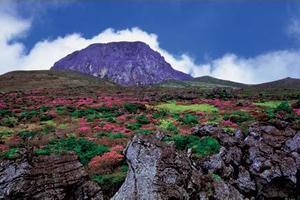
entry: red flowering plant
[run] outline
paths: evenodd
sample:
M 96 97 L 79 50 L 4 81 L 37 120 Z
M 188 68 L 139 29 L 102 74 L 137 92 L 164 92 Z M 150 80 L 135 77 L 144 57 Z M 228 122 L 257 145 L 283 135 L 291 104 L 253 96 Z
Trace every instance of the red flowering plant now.
M 296 109 L 294 109 L 294 112 L 298 115 L 300 116 L 300 108 Z
M 94 157 L 89 163 L 88 166 L 92 173 L 101 174 L 108 174 L 113 172 L 116 167 L 118 167 L 118 166 L 122 160 L 123 160 L 124 156 L 116 151 L 112 151 L 102 154 L 104 155 Z

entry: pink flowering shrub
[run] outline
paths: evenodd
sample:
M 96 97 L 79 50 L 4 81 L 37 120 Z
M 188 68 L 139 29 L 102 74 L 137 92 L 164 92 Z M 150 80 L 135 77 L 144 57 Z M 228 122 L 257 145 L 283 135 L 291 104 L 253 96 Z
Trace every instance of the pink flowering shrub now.
M 111 151 L 106 153 L 105 153 L 101 156 L 97 156 L 92 159 L 88 165 L 90 169 L 93 173 L 105 174 L 110 173 L 116 168 L 123 159 L 124 157 L 123 155 L 115 151 Z
M 296 114 L 300 116 L 300 108 L 298 109 L 294 109 L 294 111 Z
M 226 127 L 237 128 L 238 127 L 237 124 L 236 124 L 230 120 L 224 120 L 222 123 L 222 125 Z
M 4 103 L 2 102 L 0 102 L 0 109 L 4 109 L 6 107 Z
M 90 127 L 86 126 L 82 127 L 80 127 L 79 130 L 80 132 L 85 133 L 90 131 L 92 129 Z
M 113 147 L 112 146 L 111 151 L 119 152 L 120 153 L 124 150 L 124 146 L 120 145 L 117 145 Z

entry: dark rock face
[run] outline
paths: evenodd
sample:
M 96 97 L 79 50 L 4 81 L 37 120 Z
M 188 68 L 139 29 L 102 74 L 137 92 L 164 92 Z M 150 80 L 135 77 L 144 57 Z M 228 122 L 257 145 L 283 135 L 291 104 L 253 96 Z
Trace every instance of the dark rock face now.
M 52 70 L 72 70 L 110 80 L 121 85 L 145 85 L 158 83 L 167 80 L 186 80 L 191 79 L 191 76 L 173 69 L 170 64 L 166 62 L 162 56 L 157 52 L 153 50 L 147 45 L 141 42 L 112 42 L 114 43 L 100 44 L 93 44 L 82 50 L 75 52 L 56 62 L 52 68 Z
M 135 136 L 132 142 L 130 143 L 125 151 L 129 166 L 129 171 L 126 180 L 120 189 L 112 199 L 115 200 L 121 200 L 125 199 L 132 200 L 142 199 L 157 200 L 182 199 L 208 199 L 209 197 L 220 200 L 227 199 L 243 199 L 243 196 L 233 187 L 222 180 L 216 181 L 210 179 L 202 174 L 201 170 L 196 168 L 192 163 L 189 157 L 185 153 L 176 151 L 173 145 L 167 145 L 160 140 L 162 136 Z M 213 191 L 213 195 L 209 193 Z
M 95 200 L 103 200 L 101 189 L 97 184 L 88 180 L 88 176 L 75 154 L 67 154 L 59 156 L 54 155 L 50 156 L 43 156 L 33 157 L 32 161 L 24 157 L 14 161 L 6 160 L 1 162 L 0 167 L 0 199 L 39 199 L 58 200 L 62 199 L 75 200 L 86 200 L 90 199 Z
M 288 198 L 295 199 L 300 193 L 300 189 L 299 185 L 300 181 L 299 172 L 300 174 L 299 155 L 299 133 L 288 127 L 280 130 L 273 126 L 260 124 L 253 124 L 249 129 L 248 137 L 242 138 L 239 129 L 231 136 L 216 127 L 208 126 L 199 126 L 194 129 L 194 134 L 201 136 L 206 135 L 210 135 L 218 138 L 222 146 L 220 153 L 215 155 L 210 156 L 198 162 L 198 164 L 204 172 L 215 173 L 219 174 L 225 181 L 236 188 L 245 196 L 249 198 L 253 197 L 257 199 L 282 198 Z

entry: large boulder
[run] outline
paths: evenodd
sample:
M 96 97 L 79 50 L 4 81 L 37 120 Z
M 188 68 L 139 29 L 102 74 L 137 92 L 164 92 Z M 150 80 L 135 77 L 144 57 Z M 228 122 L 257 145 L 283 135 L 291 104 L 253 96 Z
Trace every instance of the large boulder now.
M 78 158 L 75 154 L 70 153 L 70 154 L 61 155 L 39 156 L 35 156 L 29 160 L 25 155 L 16 160 L 5 160 L 0 163 L 0 199 L 4 199 L 8 200 L 13 199 L 34 199 L 61 200 L 59 199 L 78 200 L 102 200 L 103 198 L 101 188 L 93 182 L 89 181 L 88 176 Z
M 165 143 L 161 141 L 162 136 L 135 136 L 125 151 L 126 156 L 129 166 L 129 171 L 126 179 L 122 186 L 112 199 L 115 200 L 135 200 L 139 199 L 152 200 L 187 199 L 204 199 L 209 198 L 220 199 L 243 199 L 243 196 L 232 186 L 221 180 L 213 180 L 209 175 L 203 175 L 203 173 L 193 165 L 186 152 L 179 152 L 175 150 L 174 145 Z

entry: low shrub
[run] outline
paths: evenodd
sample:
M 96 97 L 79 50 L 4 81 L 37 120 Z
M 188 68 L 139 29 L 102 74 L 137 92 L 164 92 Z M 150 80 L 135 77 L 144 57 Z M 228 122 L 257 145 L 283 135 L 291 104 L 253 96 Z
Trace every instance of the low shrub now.
M 123 159 L 124 157 L 123 155 L 115 151 L 109 151 L 111 152 L 107 152 L 102 155 L 96 156 L 89 162 L 89 168 L 92 172 L 93 173 L 103 174 L 112 173 L 114 169 L 118 166 Z
M 283 111 L 283 112 L 292 113 L 292 111 L 293 111 L 291 106 L 290 106 L 289 102 L 285 101 L 283 102 L 281 102 L 274 110 L 274 112 L 278 112 Z
M 141 116 L 137 116 L 136 119 L 138 123 L 143 124 L 149 124 L 149 119 L 144 115 L 139 115 Z
M 140 130 L 136 130 L 135 133 L 135 134 L 146 135 L 151 134 L 154 132 L 152 130 L 138 129 Z
M 32 111 L 25 111 L 20 113 L 19 119 L 22 120 L 28 120 L 32 119 L 32 118 L 37 116 L 39 115 L 39 111 L 35 110 L 30 110 Z
M 32 131 L 28 131 L 24 130 L 26 131 L 21 131 L 17 134 L 23 139 L 32 138 L 38 133 Z
M 6 117 L 10 117 L 14 115 L 13 114 L 10 110 L 6 109 L 0 109 L 0 118 Z
M 96 137 L 100 138 L 107 137 L 111 139 L 126 138 L 127 136 L 125 134 L 121 133 L 103 132 L 98 132 L 100 133 L 96 133 Z
M 138 110 L 145 110 L 145 105 L 136 103 L 125 103 L 123 106 L 126 111 L 130 113 L 137 113 Z
M 2 126 L 9 127 L 11 128 L 16 126 L 18 122 L 16 118 L 12 117 L 4 117 L 6 118 L 2 118 L 0 122 L 1 127 Z
M 196 136 L 190 135 L 191 136 L 186 136 L 180 135 L 178 134 L 166 139 L 168 141 L 173 141 L 175 144 L 176 148 L 180 150 L 184 150 L 188 148 L 192 148 L 192 149 L 196 154 L 197 155 L 202 157 L 203 156 L 212 155 L 210 154 L 218 153 L 220 149 L 220 145 L 218 141 L 215 138 L 211 137 L 206 137 L 200 138 Z
M 40 116 L 40 121 L 48 121 L 53 119 L 53 116 L 44 114 Z
M 171 121 L 169 120 L 163 120 L 165 119 L 159 121 L 159 127 L 162 131 L 166 131 L 174 133 L 178 133 L 178 129 L 176 125 Z
M 58 139 L 50 141 L 43 150 L 44 151 L 38 150 L 34 152 L 40 153 L 41 152 L 47 154 L 55 153 L 56 154 L 60 154 L 65 153 L 70 151 L 74 151 L 78 156 L 81 163 L 85 165 L 94 157 L 97 155 L 100 155 L 108 151 L 109 149 L 107 146 L 103 145 L 99 145 L 93 142 L 87 140 L 83 138 L 78 139 L 72 136 L 64 139 Z
M 179 118 L 179 121 L 183 123 L 184 124 L 189 125 L 193 125 L 198 124 L 198 116 L 190 114 L 184 114 L 184 116 Z
M 142 125 L 138 122 L 131 122 L 127 124 L 126 127 L 131 130 L 136 130 L 140 129 Z
M 19 149 L 17 148 L 11 148 L 7 151 L 3 152 L 0 153 L 1 157 L 8 159 L 14 159 L 18 157 L 18 155 Z
M 253 118 L 249 113 L 242 111 L 235 111 L 229 114 L 225 114 L 223 118 L 225 120 L 229 120 L 235 123 L 241 123 L 247 121 L 253 120 Z
M 0 134 L 0 139 L 3 137 L 8 136 L 14 133 L 11 131 L 1 131 Z
M 162 109 L 158 111 L 156 111 L 152 114 L 152 118 L 156 119 L 160 119 L 164 118 L 168 115 L 168 111 L 163 109 Z

